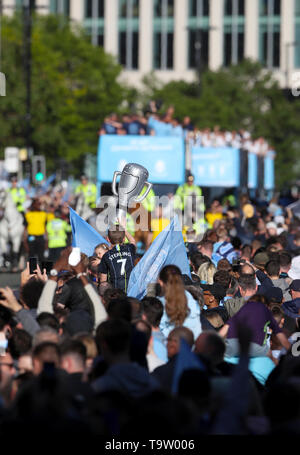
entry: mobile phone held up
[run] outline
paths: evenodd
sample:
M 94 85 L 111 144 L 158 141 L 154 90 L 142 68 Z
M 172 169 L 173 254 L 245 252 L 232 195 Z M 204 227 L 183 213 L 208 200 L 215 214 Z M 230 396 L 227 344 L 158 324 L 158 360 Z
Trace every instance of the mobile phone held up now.
M 29 263 L 30 273 L 31 275 L 34 274 L 37 269 L 37 258 L 33 257 L 30 257 L 29 259 Z

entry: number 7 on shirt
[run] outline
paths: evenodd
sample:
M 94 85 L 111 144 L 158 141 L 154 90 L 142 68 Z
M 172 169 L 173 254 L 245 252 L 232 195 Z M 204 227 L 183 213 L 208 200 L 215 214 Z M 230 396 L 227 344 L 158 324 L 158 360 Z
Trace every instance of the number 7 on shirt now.
M 125 273 L 125 268 L 127 259 L 121 259 L 116 262 L 118 263 L 122 263 L 121 270 L 121 275 L 122 277 Z

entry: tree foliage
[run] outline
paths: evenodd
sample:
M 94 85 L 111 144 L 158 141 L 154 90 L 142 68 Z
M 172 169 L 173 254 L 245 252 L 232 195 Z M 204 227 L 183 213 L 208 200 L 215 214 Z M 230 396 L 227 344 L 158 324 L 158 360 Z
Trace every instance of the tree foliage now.
M 123 98 L 122 88 L 117 81 L 121 69 L 110 55 L 105 54 L 102 48 L 92 46 L 82 30 L 61 17 L 35 15 L 33 19 L 32 48 L 32 143 L 35 153 L 45 154 L 47 158 L 47 165 L 54 169 L 57 164 L 57 158 L 62 157 L 73 163 L 73 168 L 78 169 L 84 155 L 88 153 L 96 153 L 98 138 L 97 132 L 105 116 L 110 112 L 117 109 Z M 25 86 L 22 16 L 17 14 L 12 18 L 4 18 L 2 24 L 2 47 L 3 51 L 1 71 L 7 75 L 7 96 L 0 99 L 0 148 L 2 153 L 5 146 L 25 146 L 26 91 Z

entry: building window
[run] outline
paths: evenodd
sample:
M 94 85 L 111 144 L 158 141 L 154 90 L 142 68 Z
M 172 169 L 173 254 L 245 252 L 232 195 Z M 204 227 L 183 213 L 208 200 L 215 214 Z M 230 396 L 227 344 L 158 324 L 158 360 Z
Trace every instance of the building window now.
M 274 15 L 276 16 L 280 16 L 281 12 L 281 0 L 260 0 L 260 16 L 268 16 L 269 12 L 269 10 L 270 6 L 272 10 Z
M 244 46 L 245 36 L 244 32 L 245 24 L 245 0 L 225 0 L 224 5 L 224 45 L 223 62 L 224 66 L 236 65 L 244 59 Z
M 86 32 L 91 38 L 91 43 L 95 46 L 99 46 L 103 47 L 104 43 L 104 0 L 84 0 L 84 25 Z
M 164 70 L 173 69 L 174 36 L 174 0 L 154 0 L 154 18 L 153 22 L 154 26 L 154 68 Z
M 95 16 L 98 18 L 104 18 L 104 0 L 85 0 L 85 17 L 86 19 L 90 19 L 94 17 Z
M 15 4 L 16 8 L 20 8 L 23 7 L 24 3 L 24 0 L 15 0 Z M 36 0 L 31 0 L 29 1 L 30 7 L 30 8 L 34 10 L 36 7 Z M 4 1 L 3 3 L 5 3 Z
M 138 69 L 139 63 L 138 59 L 139 53 L 139 0 L 119 0 L 119 62 L 124 66 L 126 70 L 133 70 Z
M 195 68 L 199 71 L 208 66 L 209 34 L 209 0 L 190 0 L 189 5 L 189 17 L 188 21 L 189 37 L 189 45 L 188 64 L 189 68 Z
M 164 18 L 166 17 L 173 18 L 174 16 L 174 0 L 155 0 L 154 3 L 154 17 Z
M 260 0 L 259 34 L 260 46 L 259 50 L 260 60 L 264 66 L 271 70 L 271 69 L 280 67 L 280 20 L 281 22 L 280 13 L 280 0 Z
M 50 3 L 50 12 L 54 14 L 62 14 L 68 16 L 70 15 L 70 0 L 51 0 Z
M 209 0 L 202 0 L 200 4 L 199 0 L 190 0 L 189 5 L 189 17 L 197 17 L 199 14 L 199 9 L 203 10 L 202 11 L 202 15 L 205 17 L 208 17 L 209 15 L 209 8 L 210 4 Z
M 231 16 L 237 12 L 238 17 L 239 16 L 244 16 L 245 12 L 245 0 L 239 0 L 236 2 L 235 2 L 232 0 L 225 0 L 224 9 L 225 7 L 225 16 Z

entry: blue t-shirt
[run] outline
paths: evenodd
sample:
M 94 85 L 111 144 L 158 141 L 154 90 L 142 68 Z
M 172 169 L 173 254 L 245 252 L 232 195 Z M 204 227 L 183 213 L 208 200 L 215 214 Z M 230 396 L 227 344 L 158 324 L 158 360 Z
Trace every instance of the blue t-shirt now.
M 183 137 L 183 130 L 181 126 L 182 125 L 179 125 L 175 127 L 172 127 L 171 134 L 171 136 L 179 137 Z
M 200 319 L 200 315 L 201 311 L 200 307 L 198 303 L 192 296 L 189 292 L 185 291 L 186 296 L 188 301 L 188 307 L 190 311 L 183 324 L 183 326 L 189 328 L 193 332 L 195 341 L 200 334 L 201 334 L 202 330 Z M 171 330 L 175 329 L 175 326 L 169 319 L 166 313 L 165 309 L 160 323 L 160 329 L 166 338 L 167 338 Z M 164 308 L 165 308 L 165 298 L 160 296 L 160 299 L 163 304 Z
M 105 131 L 106 134 L 116 134 L 117 132 L 117 131 L 116 127 L 110 124 L 111 123 L 106 123 L 103 123 L 102 127 Z
M 274 362 L 268 357 L 254 357 L 249 359 L 249 370 L 258 381 L 264 386 L 269 376 L 275 367 Z M 238 364 L 240 358 L 236 357 L 224 357 L 226 362 L 234 364 Z
M 137 121 L 133 121 L 128 124 L 127 131 L 129 135 L 139 135 L 140 133 L 141 124 Z

